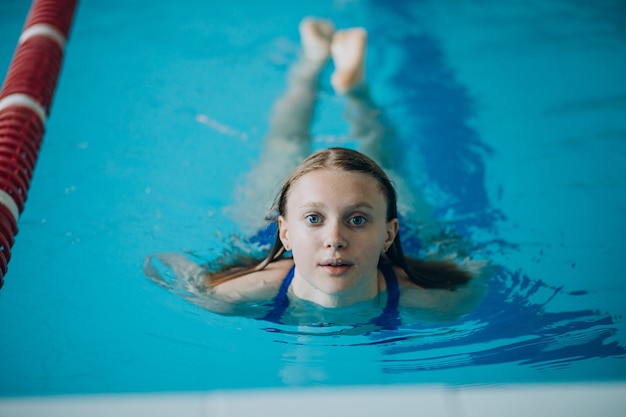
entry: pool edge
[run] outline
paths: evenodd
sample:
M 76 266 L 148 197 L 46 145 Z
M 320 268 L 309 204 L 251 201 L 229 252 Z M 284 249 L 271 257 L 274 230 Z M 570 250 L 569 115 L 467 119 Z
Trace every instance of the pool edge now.
M 297 410 L 299 417 L 319 415 L 333 416 L 358 415 L 362 417 L 383 415 L 408 416 L 425 413 L 430 416 L 461 417 L 469 416 L 493 417 L 505 415 L 509 417 L 542 415 L 575 417 L 580 416 L 616 416 L 626 408 L 626 382 L 610 383 L 582 383 L 506 385 L 485 387 L 453 387 L 438 385 L 397 385 L 350 388 L 265 389 L 242 391 L 219 391 L 203 393 L 182 393 L 140 394 L 10 398 L 0 399 L 0 414 L 5 417 L 48 416 L 125 416 L 148 415 L 152 417 L 178 415 L 203 417 L 242 416 L 256 415 L 260 412 L 271 411 L 274 417 L 290 416 Z

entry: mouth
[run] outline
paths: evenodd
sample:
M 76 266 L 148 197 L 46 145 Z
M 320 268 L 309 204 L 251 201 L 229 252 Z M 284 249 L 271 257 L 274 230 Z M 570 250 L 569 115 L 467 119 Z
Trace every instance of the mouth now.
M 341 259 L 329 259 L 320 263 L 320 267 L 326 271 L 329 275 L 334 276 L 340 276 L 346 273 L 353 265 L 351 262 Z

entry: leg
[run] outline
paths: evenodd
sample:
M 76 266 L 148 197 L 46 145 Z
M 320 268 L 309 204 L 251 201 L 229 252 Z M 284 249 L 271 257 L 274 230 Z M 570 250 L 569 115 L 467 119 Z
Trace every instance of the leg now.
M 369 92 L 367 85 L 362 84 L 352 89 L 346 96 L 346 110 L 345 115 L 350 125 L 350 137 L 358 140 L 358 150 L 376 161 L 380 166 L 386 170 L 390 170 L 394 168 L 393 164 L 395 152 L 395 133 L 392 127 L 386 122 L 382 111 L 373 100 Z
M 402 150 L 398 149 L 394 129 L 386 122 L 382 111 L 374 101 L 370 94 L 364 78 L 364 62 L 367 35 L 364 29 L 356 28 L 336 33 L 331 48 L 335 69 L 331 82 L 336 91 L 346 95 L 346 117 L 350 125 L 350 136 L 357 141 L 359 151 L 365 154 L 377 162 L 388 174 L 394 183 L 398 194 L 398 210 L 405 219 L 409 217 L 419 220 L 421 230 L 427 235 L 434 233 L 438 228 L 437 223 L 432 215 L 432 209 L 421 194 L 413 192 L 403 179 L 397 161 L 397 156 Z
M 317 99 L 318 79 L 320 73 L 326 65 L 330 54 L 330 44 L 334 31 L 334 27 L 331 22 L 306 18 L 300 24 L 299 28 L 302 46 L 302 58 L 290 70 L 288 78 L 288 88 L 284 95 L 275 103 L 269 133 L 266 139 L 266 144 L 289 141 L 310 142 L 309 128 L 313 117 L 314 106 Z
M 393 132 L 389 125 L 384 122 L 382 112 L 371 97 L 364 79 L 364 71 L 367 37 L 367 33 L 362 27 L 339 31 L 334 35 L 331 47 L 332 56 L 335 70 L 331 77 L 331 83 L 338 94 L 345 94 L 347 100 L 346 109 L 346 117 L 350 123 L 351 129 L 350 136 L 359 140 L 359 150 L 373 159 L 385 169 L 390 169 L 393 155 Z
M 387 123 L 381 110 L 373 100 L 366 85 L 363 84 L 347 93 L 346 115 L 351 127 L 350 136 L 357 140 L 359 151 L 367 155 L 378 163 L 387 173 L 395 185 L 398 196 L 398 211 L 406 219 L 413 218 L 412 222 L 419 222 L 422 238 L 426 238 L 438 232 L 439 226 L 432 214 L 432 208 L 420 193 L 415 193 L 403 178 L 402 169 L 397 162 L 399 158 L 397 156 L 403 150 L 398 147 L 394 129 Z
M 318 79 L 330 56 L 330 43 L 335 28 L 329 21 L 307 18 L 302 21 L 299 28 L 302 46 L 302 58 L 290 69 L 286 92 L 276 101 L 272 113 L 269 132 L 264 141 L 264 149 L 258 164 L 249 173 L 244 187 L 238 191 L 237 209 L 233 209 L 244 232 L 249 233 L 256 231 L 262 225 L 263 211 L 267 212 L 271 205 L 280 185 L 281 180 L 310 154 L 310 127 L 317 98 Z

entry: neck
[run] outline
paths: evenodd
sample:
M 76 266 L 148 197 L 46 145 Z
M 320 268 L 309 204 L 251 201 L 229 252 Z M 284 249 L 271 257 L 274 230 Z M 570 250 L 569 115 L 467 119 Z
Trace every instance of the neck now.
M 333 308 L 346 307 L 360 302 L 372 300 L 377 302 L 379 293 L 385 289 L 384 277 L 377 269 L 370 278 L 363 280 L 359 284 L 346 289 L 338 288 L 326 288 L 322 285 L 315 285 L 301 276 L 296 268 L 291 287 L 291 293 L 300 299 L 312 302 L 327 308 Z

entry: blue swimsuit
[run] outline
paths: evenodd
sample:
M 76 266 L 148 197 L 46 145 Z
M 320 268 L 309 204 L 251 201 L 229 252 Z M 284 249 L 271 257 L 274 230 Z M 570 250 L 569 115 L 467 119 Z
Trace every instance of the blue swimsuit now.
M 374 324 L 386 328 L 396 328 L 400 323 L 400 319 L 398 310 L 399 302 L 399 287 L 397 279 L 392 267 L 390 263 L 383 263 L 379 267 L 385 279 L 387 290 L 387 303 L 382 313 L 377 317 L 369 321 L 370 324 Z M 272 309 L 261 319 L 276 323 L 282 323 L 281 319 L 285 312 L 289 306 L 289 301 L 287 293 L 293 279 L 295 270 L 295 264 L 288 272 L 281 285 L 278 293 L 275 297 L 268 305 Z

